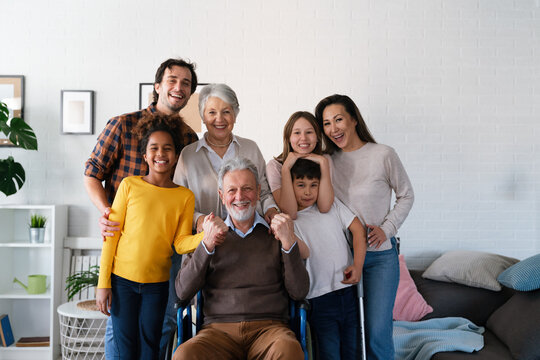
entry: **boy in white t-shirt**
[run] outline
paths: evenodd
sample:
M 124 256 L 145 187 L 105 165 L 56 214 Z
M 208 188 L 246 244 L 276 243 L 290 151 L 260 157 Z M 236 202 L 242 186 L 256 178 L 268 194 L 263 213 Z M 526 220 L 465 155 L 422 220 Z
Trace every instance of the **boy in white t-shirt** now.
M 305 264 L 310 277 L 310 289 L 307 297 L 311 305 L 308 319 L 317 342 L 321 359 L 359 359 L 359 303 L 355 284 L 360 281 L 367 246 L 365 230 L 358 218 L 342 203 L 336 197 L 330 211 L 321 214 L 316 204 L 318 195 L 321 172 L 318 163 L 305 159 L 298 159 L 291 169 L 294 191 L 298 207 L 298 213 L 295 222 L 295 232 L 305 243 L 309 247 L 310 255 Z M 347 237 L 349 229 L 352 234 L 354 255 L 353 259 Z

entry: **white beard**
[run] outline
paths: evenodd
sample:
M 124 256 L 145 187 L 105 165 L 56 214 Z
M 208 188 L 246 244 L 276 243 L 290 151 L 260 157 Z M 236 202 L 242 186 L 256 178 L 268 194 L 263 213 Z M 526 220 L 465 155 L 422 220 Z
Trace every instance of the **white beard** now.
M 241 202 L 239 203 L 232 203 L 230 207 L 227 207 L 228 214 L 232 217 L 231 218 L 239 222 L 247 221 L 248 220 L 254 215 L 256 208 L 256 206 L 251 204 L 249 207 L 243 210 L 238 210 L 233 206 L 236 204 L 242 204 Z

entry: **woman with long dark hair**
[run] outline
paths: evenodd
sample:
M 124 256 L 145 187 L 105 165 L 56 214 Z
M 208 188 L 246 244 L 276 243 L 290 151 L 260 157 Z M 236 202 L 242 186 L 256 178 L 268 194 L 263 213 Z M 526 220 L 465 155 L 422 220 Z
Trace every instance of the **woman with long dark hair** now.
M 349 207 L 361 221 L 368 231 L 368 247 L 362 274 L 364 290 L 365 320 L 367 348 L 367 359 L 394 359 L 394 352 L 392 336 L 392 313 L 399 280 L 399 266 L 395 235 L 407 216 L 414 202 L 414 194 L 410 180 L 396 152 L 389 146 L 377 144 L 366 125 L 358 108 L 350 97 L 336 94 L 325 98 L 316 106 L 315 113 L 318 125 L 324 135 L 325 151 L 332 156 L 332 182 L 336 196 Z M 391 207 L 392 191 L 396 197 L 395 205 Z

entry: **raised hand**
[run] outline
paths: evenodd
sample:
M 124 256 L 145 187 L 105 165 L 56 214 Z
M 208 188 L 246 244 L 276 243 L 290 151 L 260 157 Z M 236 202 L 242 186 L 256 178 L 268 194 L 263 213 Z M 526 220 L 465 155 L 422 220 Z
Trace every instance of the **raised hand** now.
M 221 218 L 217 217 L 212 213 L 211 213 L 205 217 L 203 223 L 203 230 L 204 232 L 203 241 L 206 248 L 209 252 L 213 252 L 216 246 L 220 245 L 224 242 L 226 235 L 228 231 L 228 227 Z
M 277 240 L 281 241 L 282 248 L 287 251 L 291 248 L 295 241 L 294 231 L 294 227 L 293 222 L 289 215 L 282 213 L 275 215 L 272 220 L 270 226 L 274 235 Z
M 295 163 L 297 159 L 298 159 L 304 156 L 302 155 L 294 152 L 290 152 L 287 157 L 283 163 L 283 168 L 287 169 L 289 171 Z

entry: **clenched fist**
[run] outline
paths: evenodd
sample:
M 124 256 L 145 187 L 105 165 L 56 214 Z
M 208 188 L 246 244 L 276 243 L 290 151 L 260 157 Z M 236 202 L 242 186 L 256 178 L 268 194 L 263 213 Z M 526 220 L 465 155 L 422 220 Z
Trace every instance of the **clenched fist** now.
M 203 241 L 206 248 L 209 252 L 214 252 L 215 247 L 223 243 L 228 230 L 227 226 L 221 218 L 217 217 L 212 213 L 205 217 L 202 227 L 204 232 Z
M 288 215 L 283 213 L 279 213 L 274 216 L 270 225 L 276 239 L 281 241 L 282 247 L 287 252 L 295 242 L 294 229 L 293 221 Z

